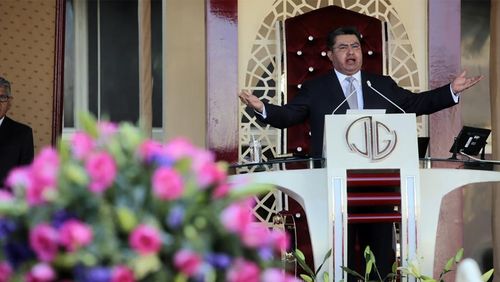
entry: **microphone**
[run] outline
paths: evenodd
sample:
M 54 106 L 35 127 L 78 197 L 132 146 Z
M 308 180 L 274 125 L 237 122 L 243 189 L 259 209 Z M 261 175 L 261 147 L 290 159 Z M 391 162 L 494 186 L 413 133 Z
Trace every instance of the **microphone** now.
M 372 86 L 370 80 L 367 80 L 367 83 L 368 87 L 369 87 L 378 94 L 393 105 L 397 108 L 402 112 L 406 114 L 406 112 L 399 106 L 395 103 L 380 92 L 373 87 Z
M 346 102 L 347 102 L 350 97 L 356 93 L 356 89 L 353 89 L 353 90 L 350 94 L 346 96 L 344 100 L 332 111 L 332 115 L 335 114 L 336 111 Z

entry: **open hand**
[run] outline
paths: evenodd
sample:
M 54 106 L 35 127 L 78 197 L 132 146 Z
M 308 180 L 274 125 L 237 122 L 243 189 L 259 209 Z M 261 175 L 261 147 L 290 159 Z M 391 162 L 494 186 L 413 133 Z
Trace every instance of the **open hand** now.
M 251 91 L 245 89 L 240 92 L 238 96 L 242 102 L 242 103 L 255 110 L 259 112 L 262 112 L 264 107 L 264 103 L 256 96 L 251 93 Z
M 483 76 L 467 77 L 466 76 L 466 72 L 465 70 L 451 82 L 451 87 L 454 94 L 459 93 L 473 86 L 478 82 L 483 79 Z

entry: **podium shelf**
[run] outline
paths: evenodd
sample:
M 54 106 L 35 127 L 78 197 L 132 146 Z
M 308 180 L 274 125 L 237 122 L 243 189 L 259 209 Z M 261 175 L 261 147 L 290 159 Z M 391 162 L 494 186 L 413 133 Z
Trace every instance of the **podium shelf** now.
M 386 187 L 391 186 L 400 186 L 400 174 L 395 172 L 385 173 L 355 173 L 347 172 L 347 187 L 355 187 L 378 186 L 382 186 Z
M 401 204 L 401 196 L 399 192 L 390 192 L 382 193 L 348 193 L 347 200 L 349 206 L 371 206 L 375 205 L 380 206 L 392 206 L 390 205 L 396 206 Z
M 359 214 L 349 214 L 348 217 L 348 223 L 350 224 L 367 223 L 382 223 L 401 222 L 401 214 L 397 212 L 392 212 L 394 213 L 381 213 Z

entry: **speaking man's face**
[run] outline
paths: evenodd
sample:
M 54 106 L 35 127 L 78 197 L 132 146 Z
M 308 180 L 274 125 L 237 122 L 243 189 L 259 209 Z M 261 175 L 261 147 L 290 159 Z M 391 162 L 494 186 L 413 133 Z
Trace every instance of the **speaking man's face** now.
M 335 42 L 331 50 L 329 50 L 327 54 L 333 65 L 335 69 L 341 73 L 349 76 L 354 74 L 360 70 L 362 65 L 362 54 L 361 45 L 359 41 L 355 35 L 349 35 L 340 35 L 335 38 Z

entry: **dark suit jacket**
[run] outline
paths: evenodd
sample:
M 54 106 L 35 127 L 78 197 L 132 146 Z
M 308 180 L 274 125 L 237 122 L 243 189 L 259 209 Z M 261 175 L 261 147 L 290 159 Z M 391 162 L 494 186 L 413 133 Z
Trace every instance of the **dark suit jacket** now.
M 284 106 L 278 106 L 266 103 L 267 118 L 263 119 L 257 115 L 260 120 L 278 128 L 284 128 L 309 120 L 311 132 L 311 149 L 310 156 L 315 157 L 321 157 L 323 146 L 324 116 L 332 113 L 332 111 L 346 98 L 334 71 L 328 73 L 304 83 L 299 94 Z M 391 77 L 361 72 L 364 105 L 364 109 L 385 109 L 387 113 L 400 113 L 401 111 L 366 85 L 369 79 L 372 86 L 394 102 L 408 113 L 416 113 L 417 115 L 430 114 L 449 107 L 455 105 L 450 90 L 449 84 L 439 88 L 417 94 L 399 87 Z M 345 114 L 349 107 L 347 101 L 334 114 Z
M 34 155 L 34 150 L 32 129 L 28 126 L 15 121 L 6 116 L 0 126 L 0 187 L 3 187 L 3 182 L 10 170 L 15 167 L 29 164 L 32 162 Z

